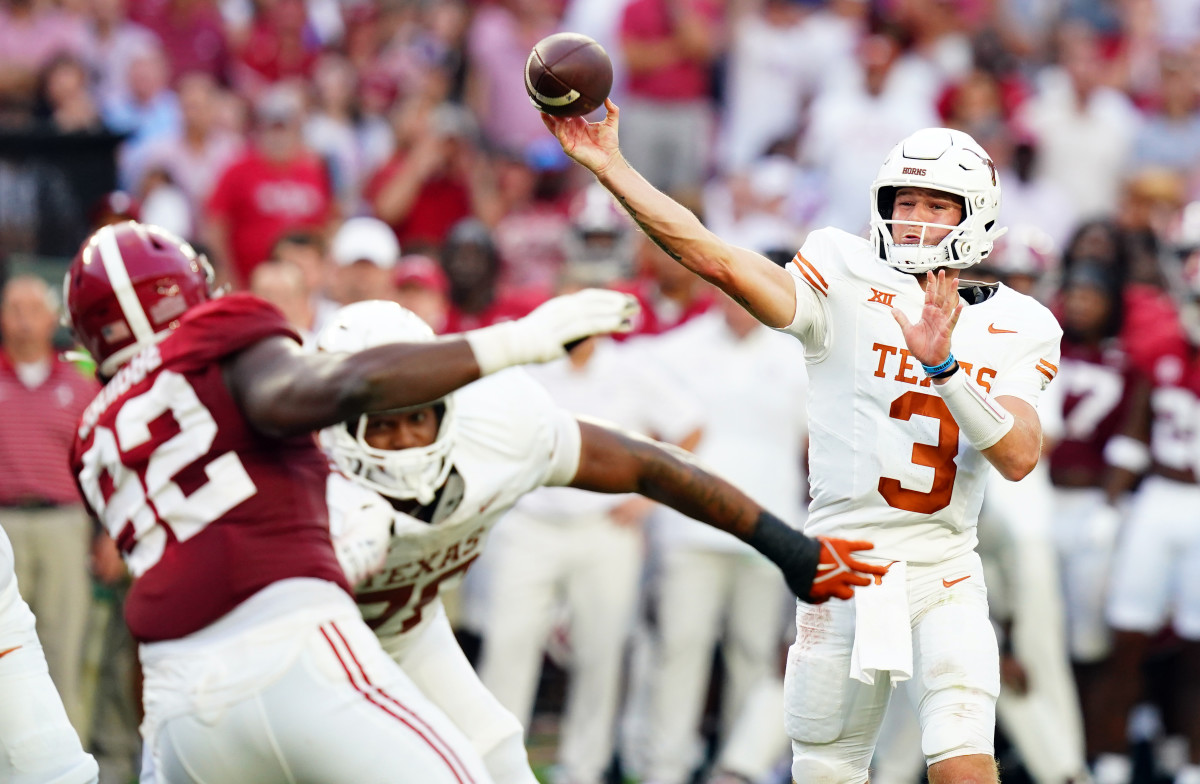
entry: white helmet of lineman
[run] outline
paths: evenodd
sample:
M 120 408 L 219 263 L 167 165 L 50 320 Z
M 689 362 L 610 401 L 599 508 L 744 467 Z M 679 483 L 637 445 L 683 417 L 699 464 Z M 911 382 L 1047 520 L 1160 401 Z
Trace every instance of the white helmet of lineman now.
M 978 264 L 992 252 L 994 243 L 1006 230 L 997 226 L 1001 193 L 994 164 L 986 152 L 967 133 L 947 128 L 927 128 L 912 134 L 894 147 L 885 160 L 871 189 L 871 209 L 870 232 L 878 257 L 887 265 L 904 272 L 917 273 L 941 267 L 963 268 Z M 892 209 L 896 192 L 903 187 L 924 188 L 953 194 L 963 198 L 963 217 L 957 226 L 907 221 L 902 224 L 920 226 L 923 235 L 932 228 L 947 228 L 951 231 L 936 245 L 920 244 L 894 244 L 892 232 Z
M 361 484 L 387 497 L 404 500 L 415 499 L 422 504 L 429 504 L 446 480 L 451 469 L 450 453 L 454 443 L 455 425 L 453 393 L 439 400 L 418 406 L 441 405 L 443 409 L 436 439 L 428 446 L 391 450 L 378 449 L 369 445 L 364 437 L 369 416 L 327 427 L 319 433 L 320 443 L 340 470 Z M 376 300 L 359 302 L 341 308 L 316 337 L 317 351 L 336 352 L 355 352 L 390 343 L 434 341 L 436 337 L 430 326 L 414 313 L 394 302 Z

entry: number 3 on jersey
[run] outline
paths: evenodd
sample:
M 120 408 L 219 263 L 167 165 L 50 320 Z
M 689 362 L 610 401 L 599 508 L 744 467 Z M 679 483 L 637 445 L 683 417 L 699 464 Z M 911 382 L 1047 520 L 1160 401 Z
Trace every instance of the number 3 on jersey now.
M 185 496 L 174 477 L 208 453 L 217 434 L 217 423 L 184 376 L 170 371 L 161 371 L 149 391 L 125 401 L 116 415 L 113 429 L 96 426 L 91 447 L 83 454 L 79 481 L 89 504 L 124 550 L 128 551 L 130 571 L 137 577 L 159 561 L 165 546 L 167 527 L 178 541 L 187 541 L 212 522 L 255 494 L 256 488 L 237 454 L 231 450 L 211 460 L 203 469 L 208 481 Z M 125 463 L 123 456 L 152 441 L 150 425 L 169 411 L 180 428 L 178 433 L 153 447 L 141 477 Z M 101 479 L 107 474 L 112 491 L 104 493 Z
M 892 402 L 889 414 L 891 418 L 908 422 L 915 414 L 939 420 L 938 442 L 932 445 L 918 442 L 913 445 L 911 459 L 914 464 L 934 468 L 932 488 L 927 492 L 905 489 L 896 478 L 881 477 L 878 484 L 879 492 L 890 506 L 915 513 L 932 514 L 950 505 L 957 466 L 953 459 L 958 455 L 959 439 L 959 428 L 943 400 L 939 396 L 909 390 Z

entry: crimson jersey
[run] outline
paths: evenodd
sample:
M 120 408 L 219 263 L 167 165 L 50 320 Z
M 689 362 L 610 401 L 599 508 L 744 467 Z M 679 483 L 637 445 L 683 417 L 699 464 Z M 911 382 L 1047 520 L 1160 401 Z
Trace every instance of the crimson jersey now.
M 1149 446 L 1155 472 L 1190 480 L 1194 476 L 1200 428 L 1200 357 L 1189 347 L 1170 346 L 1164 349 L 1151 364 L 1150 421 Z
M 1099 347 L 1075 344 L 1064 338 L 1061 344 L 1062 358 L 1057 383 L 1057 398 L 1061 400 L 1062 436 L 1048 457 L 1052 481 L 1059 486 L 1101 486 L 1107 466 L 1104 456 L 1105 447 L 1111 437 L 1122 431 L 1129 413 L 1136 377 L 1128 356 L 1115 341 Z
M 233 294 L 192 308 L 164 341 L 141 352 L 118 372 L 82 414 L 72 452 L 72 467 L 87 503 L 117 543 L 135 579 L 125 604 L 126 619 L 133 636 L 144 643 L 178 638 L 206 627 L 262 588 L 285 578 L 308 577 L 331 581 L 349 592 L 330 540 L 325 494 L 327 463 L 311 435 L 280 439 L 256 432 L 239 409 L 223 380 L 221 361 L 266 338 L 281 335 L 300 341 L 276 308 L 253 295 Z

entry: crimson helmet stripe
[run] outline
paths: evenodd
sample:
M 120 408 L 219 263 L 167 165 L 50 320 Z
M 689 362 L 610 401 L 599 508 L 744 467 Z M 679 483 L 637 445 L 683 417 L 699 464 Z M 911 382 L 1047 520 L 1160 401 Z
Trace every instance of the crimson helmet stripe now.
M 118 245 L 116 234 L 112 226 L 105 226 L 96 233 L 96 240 L 102 263 L 118 302 L 137 343 L 141 343 L 153 340 L 155 332 L 148 319 L 131 281 Z

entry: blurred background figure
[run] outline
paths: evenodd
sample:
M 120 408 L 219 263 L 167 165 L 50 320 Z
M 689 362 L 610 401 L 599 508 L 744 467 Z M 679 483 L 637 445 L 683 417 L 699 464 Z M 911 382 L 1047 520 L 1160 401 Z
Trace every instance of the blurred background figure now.
M 400 305 L 417 314 L 439 334 L 445 332 L 449 308 L 449 283 L 439 264 L 428 256 L 416 254 L 402 256 L 393 273 L 394 297 Z
M 543 488 L 525 496 L 496 529 L 491 540 L 489 593 L 480 670 L 484 683 L 529 731 L 544 650 L 549 645 L 569 674 L 558 752 L 558 779 L 575 784 L 601 784 L 612 761 L 624 657 L 637 606 L 645 547 L 644 523 L 654 504 L 641 497 L 600 495 L 567 488 Z M 533 373 L 559 405 L 576 414 L 599 418 L 635 432 L 691 449 L 700 437 L 701 413 L 695 401 L 636 348 L 607 338 L 592 338 L 575 348 L 566 359 L 540 367 Z M 563 293 L 597 281 L 587 267 L 569 270 L 560 287 Z
M 81 691 L 81 670 L 90 603 L 89 561 L 92 527 L 68 468 L 69 454 L 78 418 L 100 387 L 72 364 L 59 358 L 53 342 L 59 315 L 58 296 L 38 277 L 17 275 L 4 286 L 0 301 L 0 396 L 5 414 L 0 420 L 0 522 L 13 546 L 16 574 L 23 596 L 38 618 L 37 628 L 51 673 L 75 730 L 86 740 L 90 728 Z
M 272 245 L 284 232 L 297 228 L 324 228 L 336 214 L 331 185 L 325 169 L 318 158 L 305 146 L 303 138 L 304 105 L 302 97 L 291 87 L 277 87 L 262 96 L 255 104 L 256 131 L 254 145 L 226 168 L 220 176 L 208 201 L 203 219 L 206 243 L 214 254 L 219 276 L 244 287 L 254 267 L 267 259 Z
M 333 236 L 330 246 L 330 255 L 335 267 L 331 287 L 332 299 L 343 305 L 370 299 L 394 299 L 393 271 L 400 257 L 400 246 L 389 226 L 376 218 L 359 217 L 346 220 Z
M 316 322 L 312 293 L 309 289 L 303 271 L 294 263 L 280 259 L 272 259 L 257 265 L 251 275 L 249 291 L 278 307 L 289 323 L 301 337 L 305 346 L 309 346 L 316 334 L 313 328 Z

